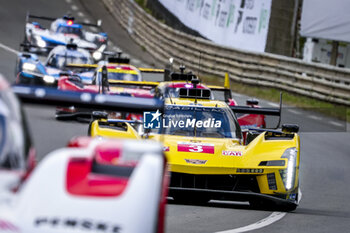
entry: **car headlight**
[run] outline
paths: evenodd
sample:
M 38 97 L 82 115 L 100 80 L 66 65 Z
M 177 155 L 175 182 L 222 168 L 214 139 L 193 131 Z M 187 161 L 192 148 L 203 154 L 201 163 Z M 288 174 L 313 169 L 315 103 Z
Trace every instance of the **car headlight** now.
M 98 51 L 95 51 L 92 55 L 95 60 L 97 61 L 101 59 L 102 57 L 102 53 Z
M 41 48 L 45 48 L 46 47 L 46 43 L 41 37 L 37 35 L 38 36 L 35 36 L 37 46 Z
M 298 152 L 296 148 L 294 147 L 292 148 L 290 148 L 286 149 L 281 158 L 287 158 L 288 160 L 287 168 L 283 170 L 280 170 L 280 173 L 284 184 L 287 191 L 293 188 L 294 187 L 295 179 L 297 155 Z
M 22 69 L 25 70 L 30 71 L 34 71 L 36 69 L 36 65 L 32 63 L 26 63 L 28 62 L 24 63 L 23 62 Z
M 55 82 L 55 78 L 52 76 L 48 75 L 44 75 L 43 80 L 47 83 L 51 84 Z

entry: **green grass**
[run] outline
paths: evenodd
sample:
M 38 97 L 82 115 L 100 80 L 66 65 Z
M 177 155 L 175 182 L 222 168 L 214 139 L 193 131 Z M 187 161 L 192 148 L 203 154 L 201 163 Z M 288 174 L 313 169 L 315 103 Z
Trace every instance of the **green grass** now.
M 283 90 L 283 103 L 300 108 L 310 110 L 321 113 L 325 115 L 333 117 L 350 122 L 350 108 L 342 105 L 333 104 L 328 102 L 319 100 L 296 94 L 291 93 Z M 238 93 L 247 95 L 275 102 L 279 102 L 280 94 L 281 91 L 275 88 L 271 88 L 249 85 L 237 82 L 233 82 L 232 79 L 230 82 L 232 91 Z M 202 81 L 207 84 L 223 86 L 224 80 L 225 79 L 213 76 L 201 76 Z
M 142 7 L 144 6 L 145 1 L 143 0 L 135 0 L 136 3 Z
M 145 2 L 145 0 L 135 0 L 135 1 L 139 6 L 143 8 L 144 11 L 151 15 L 152 15 L 152 13 L 150 9 L 146 7 Z

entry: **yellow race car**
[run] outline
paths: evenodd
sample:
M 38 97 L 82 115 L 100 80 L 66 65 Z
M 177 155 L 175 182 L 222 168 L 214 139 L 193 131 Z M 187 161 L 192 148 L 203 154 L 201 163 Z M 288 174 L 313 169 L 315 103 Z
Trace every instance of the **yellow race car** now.
M 171 176 L 169 195 L 177 201 L 195 203 L 202 203 L 211 200 L 224 200 L 247 201 L 254 207 L 271 207 L 290 211 L 296 208 L 300 199 L 299 187 L 300 140 L 297 132 L 299 127 L 295 125 L 283 125 L 281 130 L 253 129 L 242 131 L 232 110 L 225 102 L 210 99 L 210 89 L 188 89 L 184 88 L 179 90 L 179 97 L 166 99 L 164 113 L 156 112 L 145 112 L 143 125 L 144 129 L 143 133 L 135 129 L 137 122 L 108 119 L 100 114 L 95 114 L 95 119 L 90 123 L 89 132 L 90 136 L 109 137 L 145 138 L 162 142 L 170 166 Z M 272 110 L 237 107 L 238 112 L 256 113 L 255 111 L 266 114 Z

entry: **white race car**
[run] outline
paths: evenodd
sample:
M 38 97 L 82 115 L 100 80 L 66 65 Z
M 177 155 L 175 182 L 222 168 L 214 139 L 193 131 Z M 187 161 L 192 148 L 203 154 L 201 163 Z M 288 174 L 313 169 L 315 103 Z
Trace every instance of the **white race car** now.
M 68 233 L 101 232 L 163 232 L 168 181 L 167 164 L 161 143 L 139 140 L 112 139 L 80 137 L 71 140 L 66 148 L 61 149 L 51 152 L 33 169 L 31 156 L 26 152 L 30 145 L 25 146 L 19 143 L 27 140 L 25 136 L 21 137 L 21 124 L 15 127 L 14 122 L 6 121 L 12 109 L 16 105 L 12 104 L 0 111 L 0 132 L 2 136 L 0 142 L 0 233 L 6 232 L 27 233 L 53 233 L 64 232 Z M 118 109 L 131 110 L 140 110 L 139 102 L 148 109 L 158 108 L 162 109 L 164 102 L 156 99 L 144 99 L 140 98 L 134 103 L 129 102 L 131 97 L 98 95 L 86 93 L 63 92 L 59 90 L 21 86 L 13 86 L 13 90 L 22 101 L 26 102 L 49 105 L 80 105 L 79 107 L 89 107 L 104 108 L 108 110 Z M 0 103 L 7 104 L 1 99 L 9 91 L 7 83 L 0 76 Z M 10 137 L 18 130 L 17 138 Z M 12 99 L 16 100 L 12 93 Z
M 0 232 L 26 232 L 30 233 L 73 232 L 162 232 L 164 224 L 164 217 L 167 177 L 164 157 L 160 144 L 141 141 L 107 140 L 92 139 L 87 137 L 74 139 L 69 143 L 68 147 L 52 152 L 43 159 L 27 180 L 15 194 L 10 188 L 14 179 L 3 179 L 9 175 L 1 171 L 0 176 L 3 189 L 0 198 Z M 9 184 L 5 185 L 5 180 Z
M 96 51 L 102 52 L 106 49 L 107 45 L 107 34 L 102 32 L 98 33 L 90 32 L 82 29 L 83 25 L 86 26 L 99 27 L 102 21 L 98 21 L 98 24 L 93 24 L 80 22 L 76 23 L 73 16 L 64 16 L 61 18 L 54 18 L 42 16 L 38 16 L 32 15 L 28 13 L 26 22 L 25 31 L 26 32 L 23 44 L 25 49 L 29 47 L 31 52 L 48 52 L 54 47 L 58 45 L 65 45 L 69 43 L 77 44 L 78 47 L 90 50 L 91 52 Z M 41 20 L 52 21 L 49 28 L 44 28 L 39 22 L 33 21 L 28 21 L 31 19 L 37 19 Z

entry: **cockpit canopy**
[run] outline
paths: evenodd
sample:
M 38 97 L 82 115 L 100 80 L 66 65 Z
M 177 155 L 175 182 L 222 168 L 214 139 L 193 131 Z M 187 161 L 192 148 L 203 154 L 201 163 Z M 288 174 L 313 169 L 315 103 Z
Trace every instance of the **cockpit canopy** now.
M 60 69 L 64 69 L 66 64 L 92 64 L 93 60 L 89 52 L 83 49 L 78 48 L 74 49 L 71 49 L 68 44 L 67 46 L 58 46 L 53 49 L 50 53 L 48 57 L 47 63 L 46 65 L 50 67 Z

